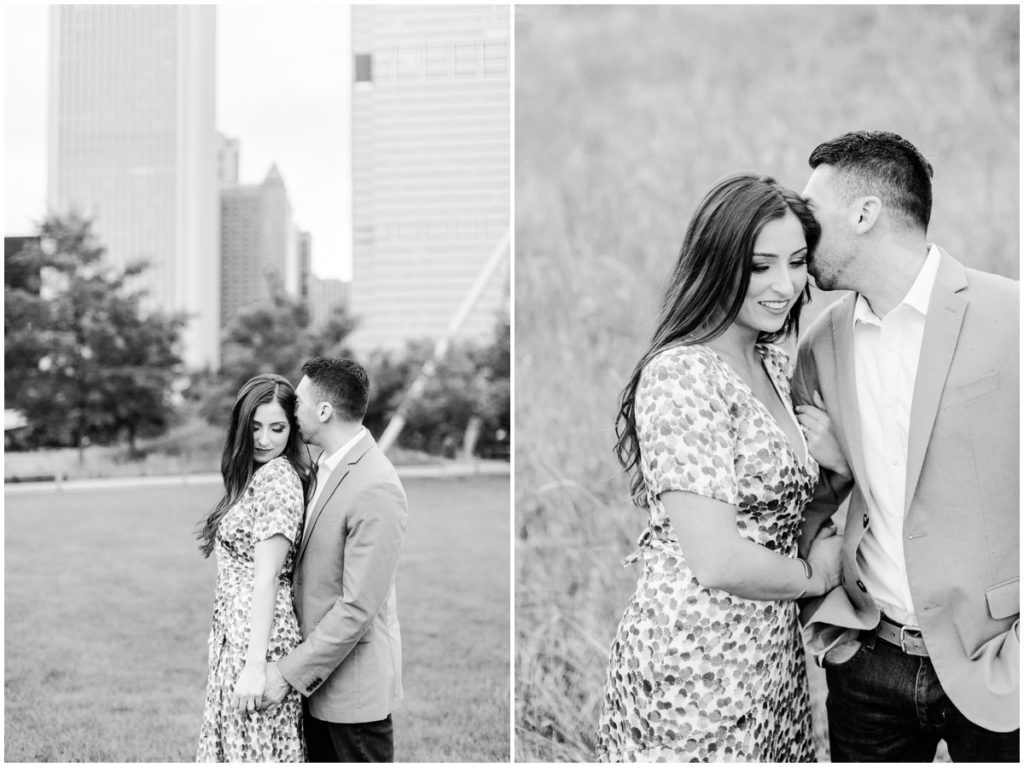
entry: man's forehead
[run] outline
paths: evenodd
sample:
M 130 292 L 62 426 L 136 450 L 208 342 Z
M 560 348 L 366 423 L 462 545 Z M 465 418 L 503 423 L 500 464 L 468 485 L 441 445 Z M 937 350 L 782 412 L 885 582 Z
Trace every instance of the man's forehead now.
M 831 170 L 831 168 L 825 165 L 820 165 L 813 170 L 804 187 L 802 195 L 806 201 L 813 202 L 815 196 L 820 196 L 826 187 Z

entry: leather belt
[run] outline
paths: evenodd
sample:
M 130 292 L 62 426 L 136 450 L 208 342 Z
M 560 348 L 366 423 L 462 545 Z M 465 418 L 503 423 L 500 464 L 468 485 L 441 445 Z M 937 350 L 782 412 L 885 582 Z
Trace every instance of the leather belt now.
M 905 653 L 912 656 L 925 657 L 929 655 L 919 628 L 910 627 L 894 622 L 883 614 L 875 632 L 876 636 L 898 647 Z

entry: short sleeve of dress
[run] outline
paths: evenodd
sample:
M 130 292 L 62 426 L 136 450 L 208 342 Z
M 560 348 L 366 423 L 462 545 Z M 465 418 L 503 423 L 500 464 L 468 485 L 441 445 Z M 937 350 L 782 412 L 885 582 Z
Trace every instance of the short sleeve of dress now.
M 252 501 L 253 515 L 253 541 L 257 542 L 268 539 L 277 534 L 284 535 L 293 544 L 297 539 L 304 515 L 304 506 L 301 482 L 296 472 L 286 459 L 276 459 L 260 469 L 252 480 L 253 497 Z
M 681 346 L 664 351 L 651 360 L 642 373 L 635 399 L 637 429 L 644 475 L 648 486 L 654 496 L 673 490 L 689 492 L 735 505 L 739 501 L 735 465 L 734 431 L 730 414 L 730 401 L 735 398 L 735 384 L 726 378 L 712 351 L 698 346 Z M 734 396 L 728 397 L 731 386 Z

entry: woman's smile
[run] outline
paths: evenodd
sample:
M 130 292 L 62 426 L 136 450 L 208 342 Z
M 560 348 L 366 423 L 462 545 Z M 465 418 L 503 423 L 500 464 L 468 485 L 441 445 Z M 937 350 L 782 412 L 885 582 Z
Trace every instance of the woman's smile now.
M 788 300 L 759 301 L 760 305 L 764 307 L 768 311 L 773 314 L 780 315 L 786 315 L 791 307 L 792 299 Z

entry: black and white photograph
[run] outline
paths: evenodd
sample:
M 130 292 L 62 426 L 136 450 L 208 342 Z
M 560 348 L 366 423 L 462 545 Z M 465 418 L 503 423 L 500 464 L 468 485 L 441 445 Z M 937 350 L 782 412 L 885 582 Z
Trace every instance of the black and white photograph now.
M 3 5 L 4 460 L 4 760 L 11 763 L 132 762 L 678 763 L 949 762 L 1020 763 L 1020 4 L 553 4 L 538 2 L 70 4 L 25 0 Z
M 546 762 L 1019 762 L 1019 8 L 1015 5 L 523 6 L 515 8 L 515 760 Z
M 4 5 L 5 481 L 4 759 L 8 762 L 509 762 L 511 750 L 511 9 L 506 5 L 277 5 Z

